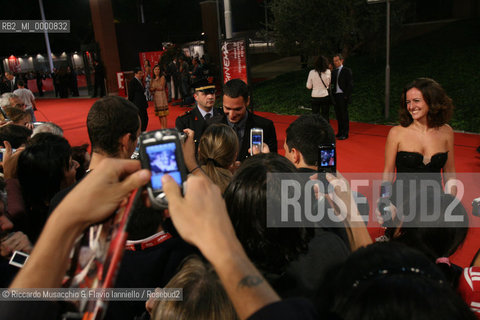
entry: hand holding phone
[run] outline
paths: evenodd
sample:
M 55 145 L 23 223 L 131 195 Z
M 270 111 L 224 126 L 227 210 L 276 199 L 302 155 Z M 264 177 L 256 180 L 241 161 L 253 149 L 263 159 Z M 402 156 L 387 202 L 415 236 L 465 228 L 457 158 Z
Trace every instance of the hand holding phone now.
M 318 146 L 318 173 L 331 173 L 335 175 L 336 171 L 336 165 L 337 161 L 336 154 L 336 148 L 335 144 L 326 144 Z
M 262 153 L 263 147 L 263 129 L 259 128 L 252 128 L 250 131 L 250 155 L 259 154 L 257 153 Z
M 152 174 L 151 179 L 147 186 L 147 191 L 153 206 L 159 209 L 167 209 L 168 203 L 163 188 L 162 181 L 162 177 L 166 174 L 170 175 L 176 182 L 182 188 L 187 176 L 187 172 L 184 160 L 179 132 L 174 129 L 164 129 L 155 131 L 143 133 L 140 137 L 140 158 L 143 168 L 149 169 Z

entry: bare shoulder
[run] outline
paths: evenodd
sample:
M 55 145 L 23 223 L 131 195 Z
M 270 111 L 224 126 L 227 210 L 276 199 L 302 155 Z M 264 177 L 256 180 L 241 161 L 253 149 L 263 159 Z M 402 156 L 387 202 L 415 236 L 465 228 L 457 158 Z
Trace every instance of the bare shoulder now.
M 442 126 L 439 129 L 440 132 L 445 134 L 452 135 L 452 137 L 454 133 L 453 129 L 450 125 L 446 124 Z
M 399 125 L 396 126 L 392 127 L 389 132 L 388 135 L 387 139 L 391 140 L 395 140 L 399 139 L 405 132 L 406 130 L 407 129 Z

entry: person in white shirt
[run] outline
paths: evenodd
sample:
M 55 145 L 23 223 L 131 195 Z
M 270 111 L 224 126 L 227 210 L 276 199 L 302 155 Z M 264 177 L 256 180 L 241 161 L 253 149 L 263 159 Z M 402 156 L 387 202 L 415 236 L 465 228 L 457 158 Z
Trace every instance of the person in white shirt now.
M 25 88 L 25 84 L 22 80 L 18 80 L 18 89 L 16 89 L 13 93 L 20 98 L 23 102 L 25 106 L 25 111 L 29 113 L 31 117 L 32 122 L 36 122 L 34 111 L 36 108 L 35 98 L 33 94 L 29 89 Z
M 315 62 L 314 68 L 309 73 L 306 85 L 307 89 L 312 89 L 311 97 L 311 101 L 312 113 L 318 114 L 321 107 L 321 115 L 329 122 L 329 114 L 331 102 L 329 95 L 329 90 L 331 79 L 331 72 L 328 68 L 328 62 L 327 58 L 323 56 L 319 56 Z

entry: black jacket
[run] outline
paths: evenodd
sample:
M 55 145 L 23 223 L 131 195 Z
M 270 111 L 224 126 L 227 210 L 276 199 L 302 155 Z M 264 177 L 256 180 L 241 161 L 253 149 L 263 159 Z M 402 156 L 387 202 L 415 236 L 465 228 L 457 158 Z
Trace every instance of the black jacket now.
M 139 109 L 139 110 L 148 108 L 148 104 L 145 95 L 145 89 L 138 79 L 134 77 L 129 83 L 128 86 L 128 100 L 134 103 Z
M 348 67 L 343 66 L 341 70 L 340 75 L 338 79 L 338 85 L 343 92 L 348 103 L 351 101 L 351 97 L 353 90 L 353 78 L 351 69 L 347 68 Z M 331 82 L 332 88 L 332 92 L 335 93 L 336 91 L 336 87 L 338 70 L 334 70 L 332 73 L 332 78 Z
M 196 105 L 193 109 L 187 111 L 183 114 L 177 117 L 175 124 L 176 129 L 180 132 L 187 128 L 193 130 L 195 133 L 194 138 L 197 147 L 201 137 L 207 125 L 198 108 Z M 217 108 L 213 108 L 213 117 L 223 114 L 222 110 Z
M 250 130 L 253 128 L 262 128 L 264 137 L 263 136 L 263 141 L 269 146 L 270 152 L 277 152 L 277 139 L 276 134 L 275 127 L 272 121 L 261 116 L 255 115 L 247 111 L 247 118 L 245 127 L 245 131 L 242 143 L 240 146 L 239 154 L 238 155 L 237 160 L 242 161 L 246 159 L 249 155 L 248 149 L 250 148 Z M 215 123 L 221 123 L 228 124 L 226 114 L 221 114 L 207 121 L 207 125 Z

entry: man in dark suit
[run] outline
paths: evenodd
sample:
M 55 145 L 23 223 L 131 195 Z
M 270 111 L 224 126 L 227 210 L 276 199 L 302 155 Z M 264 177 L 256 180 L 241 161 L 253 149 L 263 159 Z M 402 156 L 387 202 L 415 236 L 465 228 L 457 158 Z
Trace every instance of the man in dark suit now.
M 332 91 L 334 94 L 335 106 L 335 111 L 338 124 L 337 140 L 344 140 L 348 138 L 349 130 L 349 124 L 348 105 L 351 101 L 351 97 L 353 89 L 353 78 L 351 69 L 343 66 L 344 57 L 340 54 L 336 54 L 333 58 L 335 69 L 332 74 L 332 79 L 331 83 L 332 87 Z
M 6 71 L 5 73 L 5 77 L 6 79 L 1 89 L 2 93 L 8 92 L 12 92 L 18 88 L 17 82 L 18 80 L 11 71 Z
M 196 106 L 192 109 L 179 116 L 176 120 L 175 125 L 177 129 L 181 132 L 185 129 L 188 128 L 195 132 L 194 138 L 197 148 L 201 136 L 206 126 L 205 121 L 222 113 L 219 109 L 213 107 L 215 103 L 215 84 L 209 84 L 205 78 L 201 80 L 196 82 L 192 85 L 194 88 L 194 98 L 196 102 Z
M 139 115 L 141 120 L 141 131 L 143 132 L 146 130 L 148 122 L 148 116 L 147 112 L 148 104 L 145 95 L 145 89 L 143 85 L 142 81 L 144 74 L 141 68 L 138 67 L 134 69 L 134 78 L 129 82 L 128 87 L 128 100 L 134 103 L 137 107 L 139 111 Z
M 224 114 L 215 117 L 208 121 L 207 124 L 218 123 L 228 124 L 237 133 L 240 149 L 236 160 L 243 161 L 249 154 L 248 150 L 250 146 L 250 130 L 253 128 L 263 128 L 263 140 L 268 146 L 271 152 L 277 152 L 277 141 L 275 127 L 271 120 L 255 115 L 247 110 L 250 100 L 247 84 L 239 79 L 233 79 L 224 84 L 223 95 L 223 110 Z

